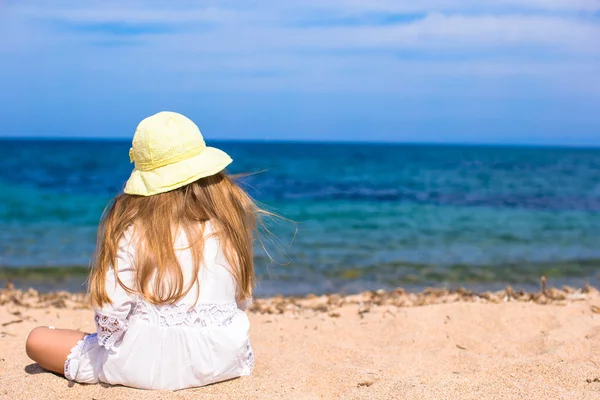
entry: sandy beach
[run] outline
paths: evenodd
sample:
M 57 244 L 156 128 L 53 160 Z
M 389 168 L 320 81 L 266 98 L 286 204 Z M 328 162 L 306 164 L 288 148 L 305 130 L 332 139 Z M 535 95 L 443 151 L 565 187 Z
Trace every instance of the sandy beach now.
M 258 299 L 250 310 L 251 334 L 257 365 L 252 376 L 204 387 L 173 392 L 151 392 L 121 387 L 75 384 L 42 370 L 28 359 L 24 351 L 24 340 L 34 326 L 47 325 L 93 331 L 93 316 L 82 294 L 59 293 L 43 294 L 4 289 L 0 293 L 0 399 L 7 399 L 276 399 L 536 399 L 600 399 L 600 295 L 595 288 L 587 287 L 581 289 L 545 289 L 537 293 L 516 292 L 509 288 L 503 292 L 477 294 L 462 290 L 452 292 L 431 289 L 419 294 L 409 294 L 399 289 L 392 292 L 370 292 L 344 297 L 338 295 Z

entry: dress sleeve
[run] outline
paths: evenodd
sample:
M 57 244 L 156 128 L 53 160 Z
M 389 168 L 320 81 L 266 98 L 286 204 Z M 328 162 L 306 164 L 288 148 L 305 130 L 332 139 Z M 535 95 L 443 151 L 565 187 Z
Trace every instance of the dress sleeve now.
M 133 279 L 135 275 L 132 253 L 130 244 L 122 239 L 117 255 L 114 267 L 107 272 L 106 279 L 106 289 L 108 296 L 112 299 L 112 304 L 105 304 L 100 308 L 95 308 L 95 321 L 97 329 L 98 344 L 108 349 L 112 349 L 120 342 L 128 328 L 128 318 L 134 304 L 134 300 L 130 294 L 117 282 L 116 273 L 123 284 L 130 288 L 133 287 Z
M 212 244 L 209 245 L 205 245 L 205 249 L 209 254 L 213 252 L 214 263 L 222 267 L 228 271 L 228 281 L 232 282 L 231 285 L 231 294 L 235 296 L 237 307 L 245 312 L 252 304 L 253 300 L 252 297 L 241 298 L 239 288 L 233 277 L 233 269 L 236 267 L 232 267 L 228 261 L 222 248 L 218 237 L 212 236 L 212 242 L 206 242 Z
M 230 264 L 225 255 L 218 236 L 214 235 L 210 235 L 204 246 L 205 256 L 215 264 L 223 268 L 226 273 L 223 285 L 227 288 L 225 291 L 228 296 L 228 300 L 235 296 L 235 301 L 239 310 L 246 311 L 252 304 L 252 297 L 243 298 L 240 294 L 240 290 L 234 277 L 234 271 L 235 267 Z M 211 234 L 215 231 L 211 224 L 207 233 Z

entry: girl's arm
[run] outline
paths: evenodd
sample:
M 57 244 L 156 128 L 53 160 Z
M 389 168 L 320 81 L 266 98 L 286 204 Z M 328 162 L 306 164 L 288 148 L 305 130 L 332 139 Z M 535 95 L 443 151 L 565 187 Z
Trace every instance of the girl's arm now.
M 98 337 L 98 343 L 102 346 L 108 349 L 112 349 L 122 338 L 128 327 L 128 317 L 135 303 L 132 297 L 117 281 L 117 276 L 126 287 L 131 288 L 133 283 L 134 274 L 133 263 L 133 258 L 131 253 L 129 244 L 125 244 L 120 246 L 114 267 L 109 270 L 106 276 L 106 291 L 112 302 L 111 304 L 105 304 L 100 308 L 95 308 L 95 319 Z

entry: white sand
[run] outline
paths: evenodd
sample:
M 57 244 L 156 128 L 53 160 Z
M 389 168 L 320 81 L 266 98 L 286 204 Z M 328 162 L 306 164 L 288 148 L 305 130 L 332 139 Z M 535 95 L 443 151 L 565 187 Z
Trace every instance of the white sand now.
M 543 305 L 513 301 L 499 304 L 459 302 L 418 307 L 374 306 L 361 316 L 357 304 L 348 304 L 336 309 L 335 314 L 307 310 L 277 315 L 251 313 L 251 335 L 257 361 L 253 376 L 206 387 L 173 392 L 152 392 L 120 387 L 72 384 L 63 378 L 43 371 L 29 360 L 24 351 L 24 342 L 29 331 L 38 324 L 93 331 L 91 310 L 46 306 L 36 309 L 9 302 L 0 306 L 0 399 L 7 399 L 261 399 L 319 399 L 324 398 L 371 399 L 600 399 L 600 315 L 592 311 L 593 306 L 600 306 L 600 295 L 594 290 L 579 301 L 570 301 L 565 305 Z

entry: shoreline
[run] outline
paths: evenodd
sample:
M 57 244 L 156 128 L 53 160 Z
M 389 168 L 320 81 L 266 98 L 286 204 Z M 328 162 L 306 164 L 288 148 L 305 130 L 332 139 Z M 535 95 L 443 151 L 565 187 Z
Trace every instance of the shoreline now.
M 399 308 L 424 306 L 438 304 L 449 304 L 461 302 L 488 304 L 497 304 L 509 302 L 533 303 L 543 305 L 565 305 L 571 302 L 583 301 L 600 293 L 596 287 L 587 284 L 580 288 L 565 286 L 561 288 L 548 287 L 546 277 L 541 277 L 539 291 L 514 290 L 510 285 L 503 290 L 477 292 L 462 287 L 455 289 L 427 288 L 421 291 L 411 292 L 401 288 L 390 290 L 370 290 L 348 295 L 333 293 L 319 295 L 309 294 L 302 296 L 288 296 L 280 295 L 254 298 L 252 305 L 248 308 L 248 312 L 264 314 L 284 314 L 290 312 L 295 313 L 304 311 L 329 312 L 347 305 L 358 305 L 364 310 L 378 306 L 391 306 Z M 27 290 L 15 289 L 10 282 L 4 289 L 0 289 L 0 306 L 11 304 L 28 308 L 50 307 L 83 309 L 90 308 L 88 295 L 83 292 L 71 292 L 67 291 L 43 292 L 31 288 Z
M 486 292 L 496 292 L 510 285 L 516 290 L 522 289 L 529 292 L 538 290 L 540 276 L 548 276 L 554 286 L 582 287 L 588 284 L 600 289 L 600 260 L 589 262 L 579 261 L 574 264 L 567 262 L 548 263 L 536 265 L 509 265 L 509 271 L 505 273 L 494 272 L 492 266 L 456 266 L 456 274 L 444 268 L 425 265 L 407 265 L 403 273 L 384 267 L 381 273 L 375 273 L 376 269 L 362 270 L 358 268 L 344 269 L 330 274 L 320 271 L 309 277 L 296 279 L 292 276 L 300 272 L 295 269 L 280 268 L 273 277 L 263 271 L 258 273 L 255 294 L 259 297 L 274 297 L 280 295 L 288 297 L 301 297 L 313 292 L 317 295 L 337 294 L 348 295 L 366 291 L 384 290 L 392 291 L 399 287 L 415 293 L 431 288 L 458 290 L 461 286 L 473 291 Z M 57 291 L 84 292 L 89 273 L 89 266 L 77 265 L 64 265 L 62 266 L 30 266 L 14 267 L 0 266 L 0 288 L 11 282 L 22 291 L 31 288 L 48 293 Z M 528 272 L 521 274 L 514 274 L 516 269 Z M 564 273 L 557 274 L 557 269 L 564 268 Z

